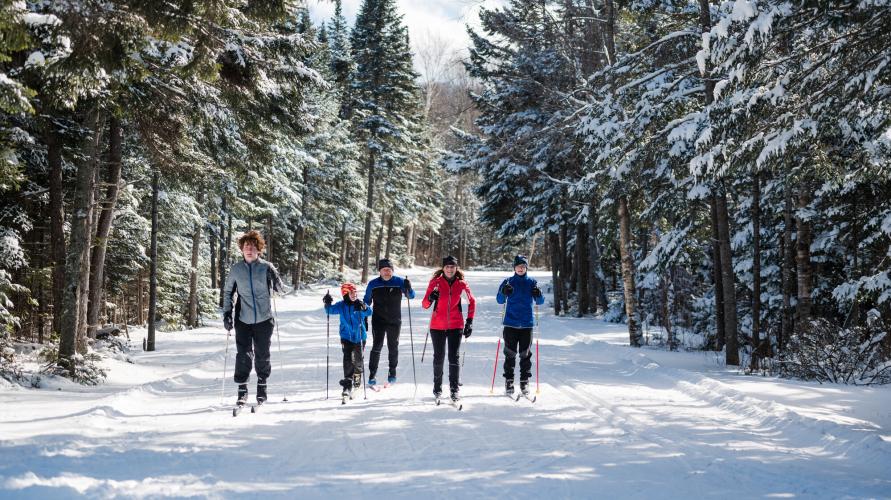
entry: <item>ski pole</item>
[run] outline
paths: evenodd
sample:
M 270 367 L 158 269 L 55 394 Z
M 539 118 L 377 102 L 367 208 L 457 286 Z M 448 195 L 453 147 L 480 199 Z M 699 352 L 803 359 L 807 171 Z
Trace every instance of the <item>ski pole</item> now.
M 220 403 L 222 406 L 223 402 L 226 376 L 227 369 L 228 355 L 229 339 L 231 330 L 226 330 L 226 344 L 224 360 L 224 367 L 221 386 L 221 394 Z
M 493 370 L 493 374 L 491 386 L 490 390 L 490 394 L 494 394 L 494 384 L 495 378 L 497 371 L 497 366 L 499 351 L 500 351 L 501 337 L 499 337 L 497 346 L 496 351 L 496 355 Z M 503 306 L 502 315 L 502 324 L 506 313 L 507 297 Z
M 281 348 L 281 344 L 279 328 L 279 322 L 277 316 L 277 311 L 275 295 L 273 292 L 272 297 L 273 311 L 276 333 L 277 340 L 278 346 L 278 352 L 280 364 L 280 371 L 283 375 L 283 360 Z M 289 401 L 288 400 L 285 393 L 283 400 L 285 402 Z
M 330 313 L 328 313 L 326 307 L 326 400 L 328 399 L 329 393 L 330 355 Z
M 428 324 L 428 330 L 425 339 L 424 347 L 422 351 L 422 356 L 421 363 L 423 363 L 426 350 L 426 347 L 430 333 L 430 327 Z M 434 288 L 433 292 L 438 292 L 438 284 Z M 436 309 L 437 305 L 434 305 L 434 315 Z M 431 322 L 432 324 L 433 314 L 431 314 Z M 437 297 L 437 304 L 439 299 Z
M 364 351 L 365 345 L 365 341 L 362 341 L 360 337 L 360 343 L 359 347 L 361 368 L 360 369 L 360 378 L 363 388 L 363 399 L 367 400 L 367 385 L 365 379 Z
M 498 342 L 496 349 L 496 355 L 493 370 L 493 374 L 491 386 L 490 390 L 490 394 L 494 394 L 494 383 L 497 370 L 498 357 L 500 349 L 501 341 L 501 337 L 499 337 Z
M 539 307 L 537 303 L 535 306 L 536 324 L 538 328 L 538 334 L 536 337 L 536 394 L 540 394 L 540 386 L 539 369 L 540 365 L 539 360 L 539 339 L 541 334 L 540 330 L 540 326 Z
M 413 398 L 416 397 L 417 391 L 417 383 L 416 372 L 413 343 L 413 332 L 411 312 L 410 301 L 410 297 L 406 296 L 407 301 L 410 333 L 411 356 L 412 358 L 413 380 L 414 380 L 415 392 Z

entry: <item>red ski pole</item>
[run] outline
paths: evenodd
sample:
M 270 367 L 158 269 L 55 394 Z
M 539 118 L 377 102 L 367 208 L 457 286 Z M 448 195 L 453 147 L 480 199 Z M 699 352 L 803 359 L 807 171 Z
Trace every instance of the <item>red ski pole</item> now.
M 494 394 L 494 382 L 497 371 L 497 367 L 498 357 L 500 349 L 501 340 L 501 336 L 499 336 L 496 352 L 495 363 L 494 362 L 492 382 L 490 390 L 490 394 Z M 503 306 L 502 317 L 502 323 L 504 322 L 504 318 L 506 310 L 507 300 Z

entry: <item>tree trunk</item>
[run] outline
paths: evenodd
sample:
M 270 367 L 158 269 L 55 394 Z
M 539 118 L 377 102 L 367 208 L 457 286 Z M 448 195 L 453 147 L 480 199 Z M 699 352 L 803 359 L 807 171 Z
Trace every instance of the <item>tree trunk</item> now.
M 107 190 L 98 222 L 94 246 L 91 258 L 91 276 L 89 288 L 88 317 L 88 337 L 95 339 L 98 326 L 101 306 L 104 302 L 101 297 L 104 283 L 104 272 L 106 252 L 120 185 L 122 165 L 122 125 L 120 119 L 112 114 L 109 123 L 109 141 L 108 176 L 106 180 Z
M 562 288 L 560 273 L 561 266 L 560 257 L 560 253 L 559 234 L 552 232 L 547 234 L 550 240 L 550 244 L 552 279 L 552 286 L 553 290 L 555 315 L 559 316 L 562 310 Z
M 725 336 L 724 301 L 724 293 L 722 276 L 721 253 L 719 242 L 720 238 L 718 225 L 717 204 L 716 196 L 714 193 L 710 199 L 712 235 L 713 280 L 714 284 L 716 323 L 716 335 L 715 350 L 720 351 L 724 348 Z
M 797 313 L 797 323 L 800 328 L 806 328 L 811 315 L 812 303 L 812 269 L 810 255 L 810 249 L 812 234 L 810 221 L 804 217 L 808 211 L 811 199 L 810 187 L 804 181 L 799 188 L 798 205 L 798 211 L 796 215 L 796 223 L 798 230 L 796 244 L 796 260 L 798 276 Z
M 569 314 L 569 297 L 572 266 L 572 259 L 569 250 L 569 244 L 568 223 L 563 223 L 560 228 L 560 244 L 561 266 L 562 266 L 560 283 L 562 287 L 561 296 L 563 303 L 562 308 L 565 314 Z
M 530 245 L 530 249 L 527 257 L 531 267 L 532 266 L 536 251 L 536 245 L 538 237 L 537 233 L 532 236 Z
M 375 259 L 373 263 L 373 269 L 376 269 L 376 264 L 381 258 L 384 230 L 385 227 L 386 213 L 382 210 L 380 221 L 378 234 L 376 238 L 375 245 Z
M 782 351 L 786 341 L 792 333 L 794 328 L 791 305 L 791 298 L 795 290 L 795 281 L 793 274 L 795 267 L 795 252 L 793 242 L 793 227 L 792 192 L 787 179 L 784 183 L 784 195 L 785 199 L 784 208 L 784 228 L 782 237 L 783 287 L 783 293 L 782 334 L 778 340 L 778 350 Z
M 385 248 L 385 258 L 389 259 L 390 258 L 394 229 L 394 217 L 391 210 L 388 219 L 388 224 L 386 241 Z
M 622 273 L 624 289 L 625 307 L 627 317 L 630 345 L 639 348 L 642 344 L 642 337 L 637 320 L 636 288 L 634 273 L 635 269 L 631 245 L 632 238 L 631 231 L 631 219 L 626 195 L 620 195 L 618 202 L 618 215 L 620 226 L 620 249 Z
M 45 126 L 45 141 L 47 145 L 47 160 L 50 172 L 49 185 L 50 204 L 49 202 L 51 237 L 51 253 L 53 266 L 52 275 L 52 290 L 53 312 L 52 331 L 61 334 L 61 324 L 63 308 L 63 295 L 65 287 L 66 247 L 64 232 L 63 180 L 62 167 L 62 147 L 53 123 L 49 120 Z
M 190 276 L 189 301 L 187 323 L 190 327 L 195 328 L 199 327 L 198 318 L 198 269 L 200 250 L 200 245 L 202 229 L 200 221 L 195 224 L 192 237 L 191 261 Z M 203 193 L 200 193 L 197 199 L 199 207 L 203 205 Z
M 735 282 L 732 264 L 732 254 L 730 244 L 729 216 L 727 206 L 726 193 L 722 185 L 716 198 L 721 264 L 722 282 L 724 294 L 724 301 L 726 364 L 730 366 L 738 366 L 739 363 Z
M 149 308 L 147 322 L 148 320 L 148 329 L 146 341 L 146 351 L 155 351 L 155 328 L 157 309 L 157 247 L 158 225 L 158 203 L 160 176 L 159 172 L 156 167 L 153 172 L 152 183 L 151 221 L 150 254 Z
M 274 256 L 274 246 L 275 240 L 272 214 L 267 214 L 267 232 L 265 240 L 266 244 L 266 258 L 269 262 L 273 262 Z
M 373 211 L 374 180 L 375 164 L 375 157 L 370 152 L 368 166 L 368 180 L 366 206 L 366 216 L 363 240 L 362 262 L 361 265 L 362 270 L 361 281 L 363 284 L 368 282 L 369 271 L 368 266 L 368 262 L 370 254 L 370 249 L 371 227 Z
M 589 293 L 590 287 L 589 282 L 590 278 L 589 265 L 588 236 L 588 228 L 586 222 L 579 221 L 576 225 L 576 250 L 577 272 L 577 285 L 578 307 L 577 316 L 580 317 L 588 313 L 590 309 L 590 297 Z
M 217 280 L 218 273 L 217 264 L 217 246 L 213 232 L 213 227 L 209 225 L 208 240 L 210 252 L 210 267 L 211 289 L 216 290 L 218 285 Z
M 136 320 L 138 325 L 141 326 L 145 324 L 145 319 L 144 315 L 145 309 L 145 296 L 144 287 L 143 272 L 141 269 L 137 275 L 137 290 L 136 305 L 137 309 L 136 314 Z
M 228 215 L 226 199 L 224 195 L 221 202 L 220 214 L 219 237 L 219 307 L 222 308 L 224 299 L 224 291 L 228 267 L 228 243 L 225 222 L 227 216 L 229 216 L 229 226 L 231 229 L 231 216 Z
M 302 284 L 304 270 L 306 262 L 305 254 L 306 242 L 306 228 L 305 224 L 302 224 L 299 229 L 298 256 L 296 279 L 294 286 L 297 287 L 301 282 Z
M 341 245 L 338 268 L 340 273 L 344 273 L 345 266 L 347 247 L 347 223 L 346 219 L 342 222 L 341 233 Z
M 417 242 L 416 231 L 416 224 L 412 223 L 409 227 L 406 239 L 407 253 L 408 258 L 409 256 L 409 266 L 413 265 L 416 259 Z
M 84 352 L 86 347 L 85 342 L 86 311 L 83 297 L 88 293 L 90 266 L 90 247 L 95 171 L 97 167 L 96 156 L 98 154 L 100 133 L 99 128 L 101 112 L 97 104 L 89 113 L 87 120 L 93 133 L 87 147 L 87 157 L 78 167 L 75 184 L 75 202 L 71 219 L 70 243 L 66 260 L 66 271 L 59 353 L 59 366 L 67 370 L 72 377 L 76 374 L 75 354 L 79 351 Z
M 760 316 L 761 294 L 761 273 L 760 208 L 761 198 L 760 173 L 755 173 L 753 185 L 752 219 L 753 231 L 753 266 L 752 271 L 753 275 L 752 316 L 752 369 L 757 365 L 756 353 L 760 343 Z

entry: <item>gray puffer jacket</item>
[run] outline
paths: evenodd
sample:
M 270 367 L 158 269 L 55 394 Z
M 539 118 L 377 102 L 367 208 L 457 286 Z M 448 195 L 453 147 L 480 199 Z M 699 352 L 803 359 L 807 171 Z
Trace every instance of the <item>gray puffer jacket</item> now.
M 233 309 L 233 297 L 236 292 L 239 297 L 236 311 L 237 319 L 246 324 L 254 324 L 263 322 L 273 317 L 271 303 L 271 291 L 282 292 L 284 287 L 277 271 L 271 263 L 259 258 L 250 264 L 243 260 L 232 265 L 224 287 L 223 317 Z

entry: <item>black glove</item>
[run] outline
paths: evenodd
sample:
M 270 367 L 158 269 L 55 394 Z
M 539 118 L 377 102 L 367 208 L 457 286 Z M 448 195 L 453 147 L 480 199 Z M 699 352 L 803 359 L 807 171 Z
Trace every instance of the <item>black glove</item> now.
M 408 297 L 411 290 L 411 285 L 410 281 L 407 277 L 403 282 L 402 288 L 403 294 L 407 297 Z
M 323 302 L 325 305 L 330 307 L 333 302 L 333 299 L 329 292 L 326 292 L 326 294 L 323 298 Z
M 465 322 L 465 325 L 464 329 L 463 334 L 465 338 L 469 338 L 471 336 L 472 332 L 472 326 L 473 318 L 467 318 Z
M 357 299 L 355 302 L 356 304 L 356 308 L 360 311 L 364 311 L 367 309 L 367 305 L 361 300 Z
M 505 283 L 503 287 L 502 288 L 502 293 L 507 297 L 511 296 L 514 290 L 513 286 L 509 283 Z
M 223 320 L 224 328 L 228 331 L 233 329 L 232 312 L 231 310 L 224 312 L 223 316 Z
M 534 285 L 531 291 L 531 294 L 533 298 L 538 298 L 542 296 L 542 293 L 540 288 L 536 285 L 535 287 Z
M 434 289 L 430 294 L 428 298 L 429 302 L 434 302 L 438 300 L 440 298 L 440 294 L 438 289 Z

